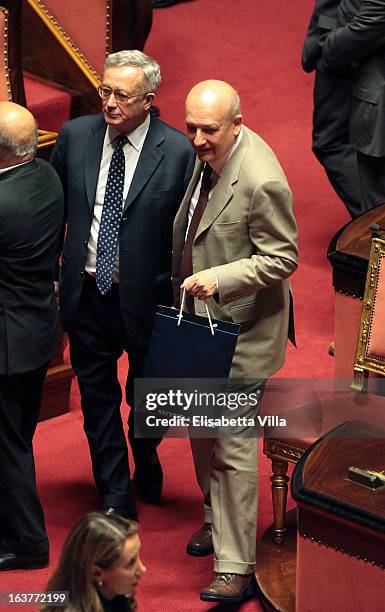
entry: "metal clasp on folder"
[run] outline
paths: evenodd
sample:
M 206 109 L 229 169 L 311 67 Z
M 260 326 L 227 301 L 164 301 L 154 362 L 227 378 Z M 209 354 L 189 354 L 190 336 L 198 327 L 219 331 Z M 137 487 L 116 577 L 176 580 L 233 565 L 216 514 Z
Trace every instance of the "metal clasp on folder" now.
M 182 318 L 183 318 L 183 311 L 185 300 L 185 295 L 186 291 L 187 290 L 183 289 L 181 304 L 177 320 L 177 326 L 180 326 Z M 205 305 L 206 312 L 210 327 L 211 333 L 213 336 L 214 334 L 214 326 L 212 322 L 210 314 L 206 301 L 205 302 L 204 301 Z

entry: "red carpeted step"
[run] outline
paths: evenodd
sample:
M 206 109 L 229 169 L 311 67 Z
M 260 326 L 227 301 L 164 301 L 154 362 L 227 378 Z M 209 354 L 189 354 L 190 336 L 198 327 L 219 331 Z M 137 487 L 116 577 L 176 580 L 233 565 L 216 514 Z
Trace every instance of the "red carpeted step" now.
M 58 132 L 63 122 L 70 118 L 71 106 L 71 95 L 64 91 L 40 82 L 29 77 L 25 76 L 24 81 L 27 105 L 37 120 L 39 129 Z

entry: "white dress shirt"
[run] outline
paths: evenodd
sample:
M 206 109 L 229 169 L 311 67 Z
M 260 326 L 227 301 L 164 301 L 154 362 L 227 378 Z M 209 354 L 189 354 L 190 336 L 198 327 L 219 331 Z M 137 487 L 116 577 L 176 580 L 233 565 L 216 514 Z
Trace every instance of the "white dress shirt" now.
M 87 255 L 85 270 L 95 277 L 96 271 L 96 264 L 97 244 L 107 180 L 109 168 L 112 156 L 117 143 L 117 137 L 122 134 L 113 126 L 108 125 L 106 131 L 104 140 L 96 193 L 92 222 L 88 244 Z M 125 174 L 123 196 L 123 202 L 125 202 L 148 130 L 150 123 L 150 116 L 147 116 L 144 122 L 129 134 L 126 134 L 128 141 L 124 146 L 123 150 L 125 157 Z M 115 266 L 112 278 L 113 282 L 119 282 L 119 246 L 117 252 Z
M 208 195 L 208 203 L 216 184 L 218 181 L 227 163 L 233 154 L 242 139 L 242 129 L 228 153 L 220 159 L 209 163 L 214 172 L 214 175 L 212 187 Z M 203 174 L 203 168 L 200 176 L 192 195 L 189 206 L 187 227 L 185 237 L 186 239 L 193 214 L 199 198 Z

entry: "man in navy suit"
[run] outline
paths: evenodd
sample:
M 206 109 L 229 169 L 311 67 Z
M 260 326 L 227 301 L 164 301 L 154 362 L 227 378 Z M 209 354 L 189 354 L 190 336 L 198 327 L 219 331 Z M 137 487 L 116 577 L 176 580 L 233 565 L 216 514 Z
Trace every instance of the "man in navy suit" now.
M 37 423 L 43 386 L 49 362 L 56 347 L 57 338 L 58 311 L 54 289 L 54 283 L 64 211 L 63 193 L 59 179 L 52 167 L 43 160 L 35 159 L 37 144 L 37 130 L 34 118 L 28 110 L 12 102 L 0 102 L 0 500 L 0 570 L 45 567 L 48 563 L 48 541 L 42 508 L 36 486 L 35 469 L 32 442 Z
M 161 78 L 159 66 L 153 59 L 139 51 L 122 51 L 108 56 L 102 82 L 98 90 L 101 97 L 103 114 L 77 118 L 64 124 L 52 156 L 52 163 L 61 178 L 67 202 L 67 228 L 62 260 L 60 295 L 62 319 L 70 340 L 71 361 L 80 386 L 85 431 L 89 444 L 94 476 L 106 510 L 110 508 L 131 518 L 136 518 L 136 508 L 130 485 L 127 446 L 120 414 L 122 392 L 117 376 L 117 360 L 125 350 L 129 358 L 129 371 L 125 389 L 127 402 L 132 408 L 134 378 L 142 376 L 143 362 L 151 331 L 154 310 L 157 303 L 171 304 L 171 250 L 173 221 L 192 172 L 193 156 L 186 136 L 149 114 Z M 156 450 L 159 439 L 135 439 L 132 409 L 129 419 L 129 438 L 135 462 L 134 483 L 139 495 L 148 503 L 157 503 L 161 497 L 162 471 Z M 113 264 L 106 259 L 113 254 Z
M 385 203 L 385 55 L 385 0 L 341 0 L 337 28 L 330 32 L 324 41 L 322 57 L 328 69 L 341 71 L 347 67 L 354 67 L 355 77 L 352 92 L 349 132 L 351 145 L 357 151 L 358 169 L 360 184 L 362 208 L 363 212 Z
M 312 148 L 315 155 L 324 168 L 331 184 L 335 191 L 344 203 L 348 211 L 353 218 L 357 217 L 362 211 L 356 152 L 349 141 L 349 122 L 352 92 L 355 71 L 348 65 L 337 71 L 330 70 L 322 59 L 322 44 L 327 34 L 337 27 L 339 15 L 341 11 L 342 0 L 316 0 L 302 51 L 302 67 L 307 72 L 315 71 L 315 75 L 313 96 L 314 102 L 312 140 Z

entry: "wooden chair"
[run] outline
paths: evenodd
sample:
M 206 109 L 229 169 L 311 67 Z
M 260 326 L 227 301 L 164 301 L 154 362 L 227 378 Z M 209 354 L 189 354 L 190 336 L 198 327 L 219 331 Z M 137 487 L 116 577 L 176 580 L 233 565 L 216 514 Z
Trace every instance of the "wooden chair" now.
M 20 41 L 22 0 L 1 0 L 0 13 L 0 100 L 5 101 L 11 101 L 26 106 L 26 102 L 21 59 L 21 45 Z M 40 157 L 44 155 L 45 150 L 51 148 L 56 139 L 56 134 L 45 130 L 39 130 L 38 148 Z
M 297 463 L 309 446 L 317 440 L 320 436 L 345 420 L 352 418 L 360 419 L 373 409 L 372 423 L 376 416 L 377 395 L 365 398 L 354 392 L 365 390 L 368 373 L 372 372 L 376 375 L 385 376 L 385 320 L 383 316 L 385 299 L 385 240 L 375 234 L 372 240 L 359 330 L 356 328 L 356 354 L 354 362 L 354 381 L 352 385 L 353 392 L 336 393 L 334 397 L 304 404 L 283 413 L 291 425 L 291 436 L 277 437 L 278 430 L 270 427 L 265 428 L 263 450 L 272 463 L 271 487 L 274 519 L 273 524 L 273 536 L 275 543 L 283 544 L 286 532 L 285 523 L 286 506 L 289 478 L 287 474 L 289 463 Z M 380 426 L 383 411 L 379 412 Z M 304 432 L 304 437 L 293 432 Z
M 105 60 L 107 54 L 118 50 L 137 48 L 143 45 L 151 27 L 152 15 L 152 7 L 151 0 L 91 0 L 82 3 L 75 0 L 25 0 L 22 18 L 23 37 L 22 60 L 24 70 L 42 83 L 52 82 L 72 93 L 72 117 L 100 111 L 100 99 L 96 90 L 100 82 Z
M 385 377 L 385 319 L 384 314 L 385 292 L 385 240 L 378 235 L 372 239 L 361 320 L 355 359 L 353 389 L 362 392 L 367 387 L 367 380 L 370 372 Z
M 263 451 L 272 462 L 272 476 L 270 477 L 273 509 L 273 536 L 274 540 L 277 544 L 281 544 L 285 541 L 286 533 L 285 519 L 289 478 L 287 474 L 289 463 L 297 463 L 312 442 L 309 438 L 303 439 L 297 438 L 287 439 L 275 438 L 273 432 L 267 432 L 273 437 L 264 437 L 263 446 Z

